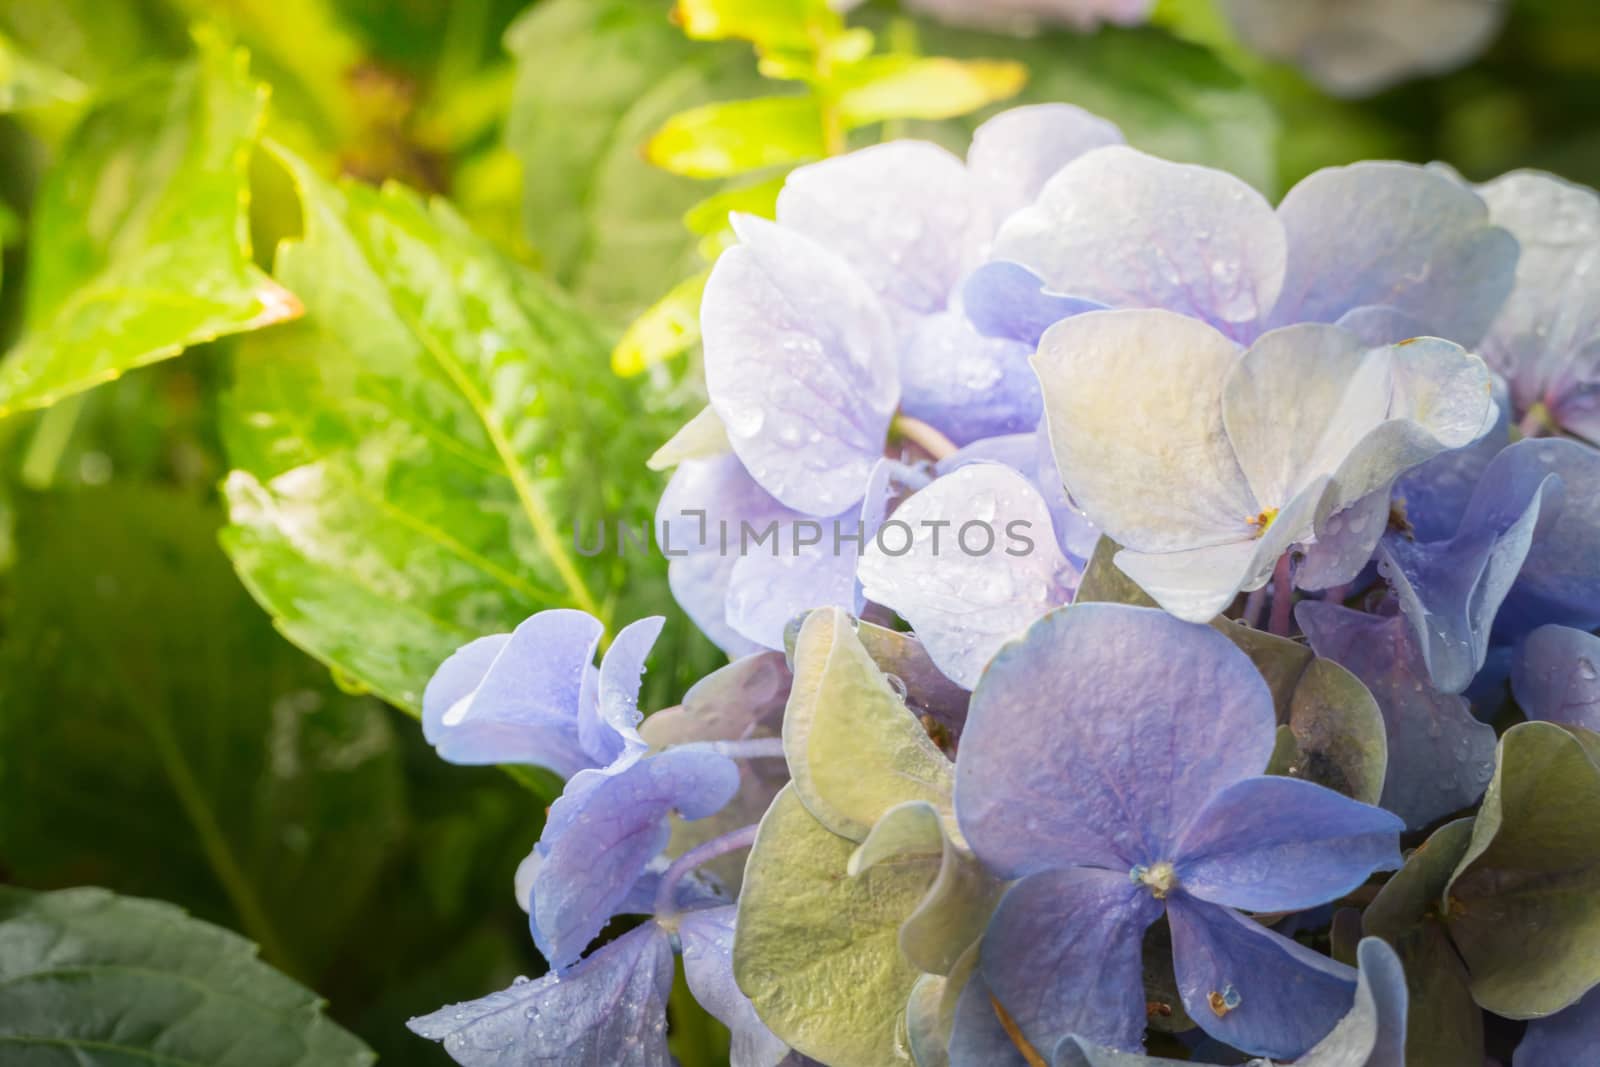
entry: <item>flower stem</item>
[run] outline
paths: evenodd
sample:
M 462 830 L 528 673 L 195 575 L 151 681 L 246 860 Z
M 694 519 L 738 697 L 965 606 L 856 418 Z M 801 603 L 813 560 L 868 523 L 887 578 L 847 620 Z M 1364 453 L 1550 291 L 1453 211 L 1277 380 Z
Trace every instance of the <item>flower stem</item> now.
M 958 450 L 957 446 L 939 431 L 923 421 L 898 413 L 891 424 L 890 433 L 908 441 L 920 448 L 935 462 L 942 460 Z
M 1548 407 L 1543 402 L 1536 402 L 1531 405 L 1517 425 L 1517 430 L 1523 438 L 1532 438 L 1547 436 L 1555 427 Z
M 1291 625 L 1294 596 L 1291 566 L 1292 553 L 1285 552 L 1276 565 L 1272 581 L 1273 588 L 1269 632 L 1279 636 L 1288 637 Z
M 675 897 L 678 886 L 687 875 L 699 867 L 726 854 L 750 847 L 755 839 L 759 824 L 750 824 L 701 844 L 687 851 L 672 863 L 662 877 L 655 900 L 654 909 L 658 917 L 676 915 Z
M 1241 621 L 1252 628 L 1259 629 L 1266 604 L 1266 597 L 1267 589 L 1265 585 L 1248 594 L 1241 614 Z

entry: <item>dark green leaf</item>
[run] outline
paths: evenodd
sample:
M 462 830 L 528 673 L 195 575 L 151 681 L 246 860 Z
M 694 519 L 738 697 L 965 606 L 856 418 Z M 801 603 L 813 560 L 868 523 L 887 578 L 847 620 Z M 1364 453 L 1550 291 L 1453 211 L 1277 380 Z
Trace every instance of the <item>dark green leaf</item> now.
M 258 961 L 250 942 L 161 902 L 116 896 L 99 889 L 76 889 L 40 894 L 0 886 L 0 1059 L 17 1067 L 123 1067 L 157 1063 L 171 1067 L 359 1067 L 376 1059 L 359 1041 L 327 1020 L 315 995 Z

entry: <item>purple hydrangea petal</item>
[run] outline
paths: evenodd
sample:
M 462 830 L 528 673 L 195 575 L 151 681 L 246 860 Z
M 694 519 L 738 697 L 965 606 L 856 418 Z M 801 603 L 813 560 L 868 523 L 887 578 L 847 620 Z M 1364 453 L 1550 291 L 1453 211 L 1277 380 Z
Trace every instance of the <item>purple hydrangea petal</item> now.
M 1242 351 L 1219 332 L 1194 319 L 1163 310 L 1092 312 L 1064 320 L 1048 330 L 1033 361 L 1041 382 L 1051 443 L 1061 477 L 1075 502 L 1119 544 L 1140 552 L 1165 552 L 1240 541 L 1255 536 L 1249 521 L 1260 512 L 1224 429 L 1221 399 L 1223 383 L 1239 361 Z
M 1174 965 L 1179 992 L 1191 1017 L 1210 1036 L 1250 1053 L 1292 1061 L 1327 1035 L 1352 1006 L 1356 987 L 1356 972 L 1231 910 L 1177 892 L 1167 902 L 1172 932 Z
M 1496 479 L 1484 483 L 1495 499 L 1470 505 L 1461 529 L 1448 541 L 1422 543 L 1397 534 L 1386 535 L 1379 549 L 1380 571 L 1388 581 L 1412 630 L 1434 688 L 1446 693 L 1464 692 L 1486 661 L 1493 623 L 1539 532 L 1551 525 L 1562 504 L 1561 479 L 1534 466 L 1517 465 L 1514 470 L 1525 480 L 1508 484 Z
M 1399 868 L 1401 859 L 1397 840 L 1405 824 L 1391 813 L 1299 779 L 1266 775 L 1238 782 L 1212 797 L 1180 838 L 1174 860 L 1180 884 L 1190 895 L 1219 904 L 1261 912 L 1303 910 L 1330 901 L 1360 886 L 1374 871 Z
M 1042 278 L 1051 291 L 1119 307 L 1163 308 L 1209 322 L 1233 336 L 1247 337 L 1277 299 L 1284 274 L 1287 251 L 1284 228 L 1260 194 L 1240 180 L 1219 170 L 1164 161 L 1120 145 L 1093 150 L 1063 168 L 1045 185 L 1035 203 L 1011 216 L 1002 227 L 992 250 L 993 258 L 1018 262 Z
M 889 521 L 904 524 L 909 533 L 888 527 L 868 548 L 859 565 L 865 597 L 893 609 L 910 624 L 935 662 L 949 678 L 970 689 L 996 651 L 1051 609 L 1068 602 L 1079 574 L 1057 549 L 1049 513 L 1037 491 L 1022 475 L 998 463 L 975 463 L 941 477 L 906 500 Z M 909 551 L 898 551 L 909 541 Z
M 1038 448 L 1036 431 L 1030 431 L 986 438 L 975 442 L 940 460 L 935 467 L 936 474 L 942 475 L 975 463 L 998 463 L 1025 474 L 1034 469 Z
M 1489 508 L 1513 496 L 1512 487 L 1538 480 L 1532 471 L 1561 477 L 1563 506 L 1548 526 L 1542 524 L 1515 583 L 1496 620 L 1496 637 L 1509 642 L 1542 624 L 1557 623 L 1588 630 L 1600 625 L 1600 451 L 1573 441 L 1537 439 L 1521 441 L 1500 453 L 1486 470 L 1472 506 Z M 1476 521 L 1470 508 L 1463 525 Z
M 610 919 L 669 838 L 668 815 L 675 810 L 688 820 L 706 817 L 720 809 L 739 789 L 739 771 L 735 762 L 713 752 L 675 749 L 602 770 L 585 771 L 575 776 L 550 809 L 539 846 L 542 858 L 533 876 L 531 922 L 534 940 L 556 972 L 572 964 Z
M 733 973 L 732 954 L 737 908 L 731 905 L 691 912 L 682 916 L 678 927 L 686 980 L 697 1002 L 732 1032 L 729 1067 L 777 1067 L 788 1053 L 788 1047 L 770 1031 L 757 1015 L 753 1005 L 737 986 Z
M 833 606 L 858 615 L 862 607 L 857 591 L 856 574 L 862 527 L 859 514 L 853 510 L 830 518 L 798 520 L 778 528 L 775 547 L 747 547 L 732 569 L 726 603 L 728 624 L 738 633 L 764 648 L 782 648 L 784 629 L 792 618 L 810 609 Z
M 946 150 L 926 142 L 905 140 L 881 144 L 795 169 L 787 178 L 776 203 L 778 224 L 803 235 L 845 260 L 902 321 L 944 309 L 965 269 L 972 231 L 971 187 L 965 165 Z
M 1060 169 L 1092 149 L 1125 142 L 1117 126 L 1076 106 L 1058 102 L 1011 108 L 984 122 L 974 133 L 966 162 L 982 212 L 993 233 L 1008 216 L 1034 202 L 1047 181 Z
M 1230 784 L 1263 771 L 1273 749 L 1275 714 L 1270 691 L 1246 655 L 1216 630 L 1179 621 L 1157 610 L 1110 604 L 1082 604 L 1051 612 L 996 655 L 975 689 L 956 764 L 955 805 L 960 826 L 976 854 L 1000 876 L 1012 878 L 1074 862 L 1127 870 L 1168 858 L 1180 833 L 1207 800 Z
M 919 318 L 908 330 L 902 351 L 902 411 L 939 429 L 955 443 L 962 446 L 987 437 L 1031 431 L 1038 423 L 1041 410 L 1038 382 L 1028 361 L 1033 348 L 1017 341 L 981 336 L 961 311 L 950 310 Z
M 1337 320 L 1336 325 L 1355 334 L 1368 346 L 1378 346 L 1398 344 L 1406 340 L 1424 335 L 1428 332 L 1423 323 L 1410 314 L 1395 308 L 1378 305 L 1368 305 L 1354 308 L 1346 312 Z
M 641 753 L 647 746 L 639 736 L 637 726 L 644 717 L 637 703 L 646 660 L 665 623 L 664 617 L 654 616 L 633 622 L 619 632 L 604 655 L 597 675 L 593 702 L 580 709 L 578 723 L 580 740 L 598 767 L 609 764 L 627 752 Z
M 1600 1045 L 1600 987 L 1596 987 L 1574 1004 L 1551 1016 L 1530 1021 L 1525 1035 L 1515 1052 L 1511 1067 L 1574 1067 L 1585 1062 Z
M 1355 308 L 1376 305 L 1388 307 L 1417 319 L 1428 333 L 1470 347 L 1479 342 L 1511 288 L 1519 249 L 1512 235 L 1491 224 L 1487 207 L 1473 191 L 1452 178 L 1429 169 L 1401 163 L 1372 162 L 1318 171 L 1296 184 L 1277 209 L 1288 236 L 1287 270 L 1281 295 L 1269 321 L 1274 326 L 1300 322 L 1335 322 Z
M 1046 422 L 1042 421 L 1036 432 L 1036 454 L 1033 477 L 1051 513 L 1059 545 L 1065 555 L 1081 565 L 1087 565 L 1103 532 L 1068 494 L 1058 469 Z
M 1358 677 L 1376 699 L 1384 719 L 1388 746 L 1388 768 L 1380 803 L 1415 829 L 1476 802 L 1487 786 L 1494 767 L 1495 734 L 1493 728 L 1475 719 L 1465 698 L 1437 692 L 1428 682 L 1426 668 L 1404 617 L 1367 615 L 1327 602 L 1304 601 L 1295 608 L 1295 616 L 1316 654 L 1339 663 Z
M 543 766 L 566 778 L 596 763 L 580 744 L 578 725 L 585 675 L 592 670 L 593 656 L 604 628 L 589 614 L 569 609 L 544 610 L 521 623 L 512 634 L 482 638 L 465 646 L 442 664 L 424 691 L 423 736 L 450 762 L 469 764 L 518 763 Z
M 1511 682 L 1518 704 L 1530 718 L 1538 719 L 1600 731 L 1600 638 L 1584 631 L 1556 625 L 1547 625 L 1534 630 L 1515 651 L 1511 671 Z
M 1509 421 L 1510 403 L 1504 380 L 1496 377 L 1493 383 L 1493 394 L 1498 414 L 1495 424 L 1485 435 L 1469 445 L 1443 453 L 1403 475 L 1393 487 L 1393 496 L 1403 509 L 1412 534 L 1417 540 L 1425 542 L 1448 539 L 1457 531 L 1476 487 L 1491 462 L 1509 443 Z
M 442 1042 L 445 1051 L 463 1067 L 567 1067 L 574 1064 L 627 1064 L 642 1067 L 667 1067 L 672 1062 L 666 1041 L 666 1005 L 673 979 L 673 956 L 670 937 L 654 922 L 642 925 L 600 949 L 563 977 L 552 973 L 535 981 L 520 979 L 509 988 L 474 1001 L 444 1007 L 431 1014 L 409 1020 L 407 1026 L 420 1036 Z
M 762 646 L 738 633 L 726 622 L 726 598 L 734 567 L 738 560 L 737 556 L 704 553 L 670 561 L 668 568 L 668 583 L 675 600 L 702 633 L 729 656 L 742 656 L 761 650 Z
M 1535 404 L 1544 404 L 1558 425 L 1581 433 L 1565 416 L 1578 413 L 1580 423 L 1586 423 L 1585 397 L 1600 385 L 1600 367 L 1582 354 L 1600 339 L 1600 292 L 1594 281 L 1600 274 L 1600 198 L 1594 191 L 1543 173 L 1523 171 L 1508 174 L 1478 188 L 1494 222 L 1513 233 L 1521 247 L 1515 286 L 1479 347 L 1484 358 L 1508 379 L 1517 411 L 1522 414 Z
M 1366 937 L 1358 944 L 1357 957 L 1359 965 L 1358 984 L 1351 1011 L 1300 1061 L 1300 1067 L 1406 1067 L 1405 1055 L 1409 994 L 1404 971 L 1399 956 L 1387 943 L 1377 937 Z
M 1295 572 L 1295 582 L 1299 588 L 1311 590 L 1327 589 L 1354 581 L 1370 562 L 1389 522 L 1392 496 L 1387 488 L 1364 496 L 1346 507 L 1325 516 L 1314 525 L 1315 540 L 1304 547 L 1304 557 Z
M 991 992 L 979 969 L 974 968 L 957 998 L 948 1050 L 950 1067 L 1029 1067 L 994 1010 Z
M 975 330 L 986 337 L 1009 339 L 1036 348 L 1045 331 L 1058 321 L 1083 312 L 1106 309 L 1107 305 L 1101 302 L 1051 292 L 1036 274 L 1022 265 L 1008 261 L 993 261 L 980 266 L 968 276 L 961 290 L 962 305 Z
M 896 350 L 888 317 L 874 292 L 844 260 L 796 231 L 742 215 L 735 220 L 741 243 L 721 254 L 707 283 L 701 311 L 707 386 L 711 404 L 727 428 L 731 446 L 755 481 L 785 505 L 813 515 L 830 515 L 856 502 L 872 465 L 879 457 L 899 396 Z
M 980 968 L 986 985 L 1034 1049 L 1053 1049 L 1067 1034 L 1078 1034 L 1118 1049 L 1140 1049 L 1146 1020 L 1142 957 L 1143 932 L 1161 915 L 1161 905 L 1150 892 L 1120 871 L 1075 867 L 1032 874 L 1012 886 L 1001 900 L 981 943 Z

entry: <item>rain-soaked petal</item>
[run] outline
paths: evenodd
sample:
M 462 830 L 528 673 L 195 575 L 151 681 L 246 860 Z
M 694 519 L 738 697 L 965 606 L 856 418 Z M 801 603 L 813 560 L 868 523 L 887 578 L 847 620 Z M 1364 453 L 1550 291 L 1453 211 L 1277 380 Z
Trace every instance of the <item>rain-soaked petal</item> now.
M 1525 1035 L 1515 1052 L 1511 1067 L 1574 1067 L 1585 1062 L 1600 1046 L 1600 987 L 1596 987 L 1574 1004 L 1551 1016 L 1530 1021 Z
M 741 243 L 721 254 L 708 280 L 701 311 L 707 386 L 711 404 L 728 430 L 731 446 L 756 482 L 785 505 L 815 515 L 831 515 L 856 502 L 872 465 L 880 457 L 889 422 L 899 400 L 897 356 L 889 319 L 878 297 L 846 261 L 799 233 L 763 220 L 742 216 L 735 220 Z
M 959 446 L 989 437 L 1031 431 L 1039 422 L 1041 406 L 1037 379 L 1028 361 L 1033 347 L 1014 340 L 982 336 L 960 310 L 948 310 L 919 318 L 908 330 L 902 349 L 902 412 L 930 424 Z
M 788 1047 L 762 1023 L 749 999 L 739 990 L 733 975 L 732 954 L 737 908 L 731 905 L 691 912 L 681 917 L 678 927 L 686 979 L 696 1001 L 732 1032 L 729 1067 L 777 1067 L 788 1053 Z
M 598 767 L 607 765 L 627 752 L 641 753 L 647 746 L 636 730 L 643 717 L 638 700 L 645 663 L 665 621 L 664 617 L 654 616 L 633 622 L 619 632 L 604 655 L 598 673 L 588 676 L 593 682 L 592 693 L 586 685 L 584 705 L 579 710 L 578 727 L 580 740 Z
M 1562 506 L 1549 525 L 1542 524 L 1513 587 L 1496 619 L 1496 637 L 1509 641 L 1548 622 L 1588 629 L 1600 626 L 1600 451 L 1570 440 L 1526 440 L 1500 453 L 1485 472 L 1474 506 L 1482 496 L 1486 506 L 1497 498 L 1493 492 L 1486 493 L 1482 486 L 1503 485 L 1507 487 L 1529 484 L 1548 474 L 1558 475 L 1562 485 Z
M 1534 630 L 1519 646 L 1513 658 L 1511 681 L 1518 704 L 1529 717 L 1600 731 L 1600 638 L 1587 632 L 1557 625 L 1547 625 Z
M 731 571 L 726 602 L 727 622 L 736 632 L 764 648 L 782 648 L 785 626 L 800 613 L 820 607 L 838 607 L 854 614 L 862 609 L 857 595 L 856 572 L 863 533 L 859 514 L 853 510 L 829 518 L 803 519 L 777 526 L 773 538 L 760 547 L 746 541 Z
M 1123 135 L 1115 125 L 1076 106 L 1058 102 L 1011 108 L 986 121 L 974 133 L 967 155 L 967 166 L 980 207 L 980 217 L 988 221 L 991 234 L 1009 215 L 1033 202 L 1046 182 L 1065 165 L 1094 148 L 1123 143 Z

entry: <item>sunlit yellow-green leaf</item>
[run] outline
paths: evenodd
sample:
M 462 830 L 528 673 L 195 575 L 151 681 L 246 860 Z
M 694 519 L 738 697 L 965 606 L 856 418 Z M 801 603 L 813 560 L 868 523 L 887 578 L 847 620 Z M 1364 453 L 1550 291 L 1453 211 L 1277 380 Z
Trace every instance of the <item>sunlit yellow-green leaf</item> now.
M 1019 62 L 1000 60 L 933 58 L 889 55 L 874 57 L 848 69 L 839 102 L 844 122 L 852 128 L 894 119 L 944 119 L 964 115 L 1015 95 L 1026 83 L 1029 71 Z
M 677 0 L 671 15 L 689 37 L 704 40 L 737 38 L 749 41 L 762 49 L 804 49 L 814 47 L 840 28 L 840 20 L 825 0 Z
M 810 96 L 783 96 L 708 104 L 679 113 L 668 120 L 648 143 L 645 153 L 650 162 L 672 173 L 699 178 L 719 178 L 777 166 L 791 165 L 820 157 L 825 153 L 822 113 L 818 102 Z
M 699 313 L 700 303 L 709 275 L 708 269 L 680 282 L 629 326 L 611 354 L 611 365 L 614 372 L 622 377 L 631 377 L 686 351 L 700 340 Z

